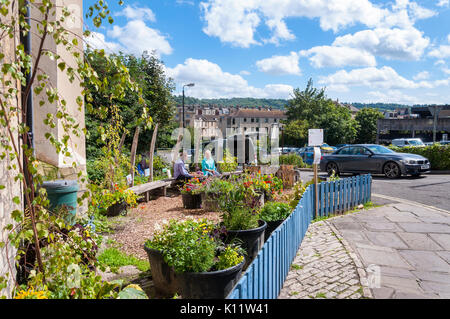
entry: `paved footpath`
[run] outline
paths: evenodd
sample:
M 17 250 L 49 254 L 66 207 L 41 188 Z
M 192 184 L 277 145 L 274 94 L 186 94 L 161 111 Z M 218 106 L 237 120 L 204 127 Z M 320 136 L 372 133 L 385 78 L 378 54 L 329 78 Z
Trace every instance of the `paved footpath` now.
M 450 214 L 419 206 L 402 203 L 393 203 L 385 206 L 329 219 L 311 225 L 295 259 L 279 298 L 353 298 L 370 297 L 383 299 L 392 298 L 450 298 Z
M 279 296 L 280 299 L 336 298 L 341 299 L 347 298 L 356 299 L 364 297 L 370 297 L 370 292 L 361 285 L 360 277 L 357 265 L 362 266 L 358 261 L 356 256 L 348 250 L 348 246 L 343 241 L 336 233 L 332 225 L 325 221 L 322 221 L 311 224 L 305 236 L 282 289 Z

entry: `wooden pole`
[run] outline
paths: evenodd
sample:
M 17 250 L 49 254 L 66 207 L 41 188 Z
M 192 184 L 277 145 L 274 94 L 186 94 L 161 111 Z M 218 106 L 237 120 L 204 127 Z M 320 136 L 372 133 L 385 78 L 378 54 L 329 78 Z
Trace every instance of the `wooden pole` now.
M 159 123 L 156 123 L 153 134 L 150 148 L 149 159 L 149 166 L 150 174 L 149 181 L 152 182 L 153 182 L 153 157 L 155 146 L 158 128 L 159 127 Z
M 317 220 L 318 214 L 318 166 L 317 164 L 313 164 L 314 172 L 314 176 L 315 194 L 315 217 Z
M 138 127 L 136 127 L 135 133 L 133 139 L 131 151 L 131 167 L 130 171 L 131 177 L 131 185 L 129 186 L 134 186 L 134 178 L 135 166 L 136 152 L 137 148 L 138 140 L 140 129 L 139 125 Z

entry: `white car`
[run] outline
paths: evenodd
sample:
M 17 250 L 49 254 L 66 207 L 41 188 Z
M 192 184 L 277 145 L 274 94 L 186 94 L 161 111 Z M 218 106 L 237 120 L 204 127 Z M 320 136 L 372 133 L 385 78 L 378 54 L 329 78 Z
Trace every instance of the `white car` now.
M 391 141 L 394 146 L 401 147 L 411 146 L 416 147 L 424 147 L 425 145 L 421 139 L 419 138 L 403 138 L 399 139 L 395 139 Z

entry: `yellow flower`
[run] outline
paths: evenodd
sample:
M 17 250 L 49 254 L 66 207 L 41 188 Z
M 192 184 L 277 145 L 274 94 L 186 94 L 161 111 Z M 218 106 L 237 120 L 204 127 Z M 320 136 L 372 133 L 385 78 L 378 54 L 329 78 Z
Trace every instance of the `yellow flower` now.
M 48 291 L 35 291 L 34 288 L 31 288 L 27 290 L 23 290 L 17 293 L 14 299 L 48 299 L 47 292 Z

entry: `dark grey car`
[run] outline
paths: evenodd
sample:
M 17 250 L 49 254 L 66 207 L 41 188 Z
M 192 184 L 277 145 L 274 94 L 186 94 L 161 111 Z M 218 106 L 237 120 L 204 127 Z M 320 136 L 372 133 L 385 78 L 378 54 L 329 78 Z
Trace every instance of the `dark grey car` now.
M 358 145 L 350 145 L 343 147 L 331 154 L 323 156 L 320 165 L 321 171 L 326 171 L 330 176 L 334 170 L 335 174 L 344 173 L 366 173 L 383 174 L 389 178 L 397 178 L 403 175 L 409 175 L 418 176 L 422 173 L 429 172 L 431 167 L 428 159 L 419 155 L 404 153 L 397 153 L 386 147 L 375 144 L 362 144 Z

